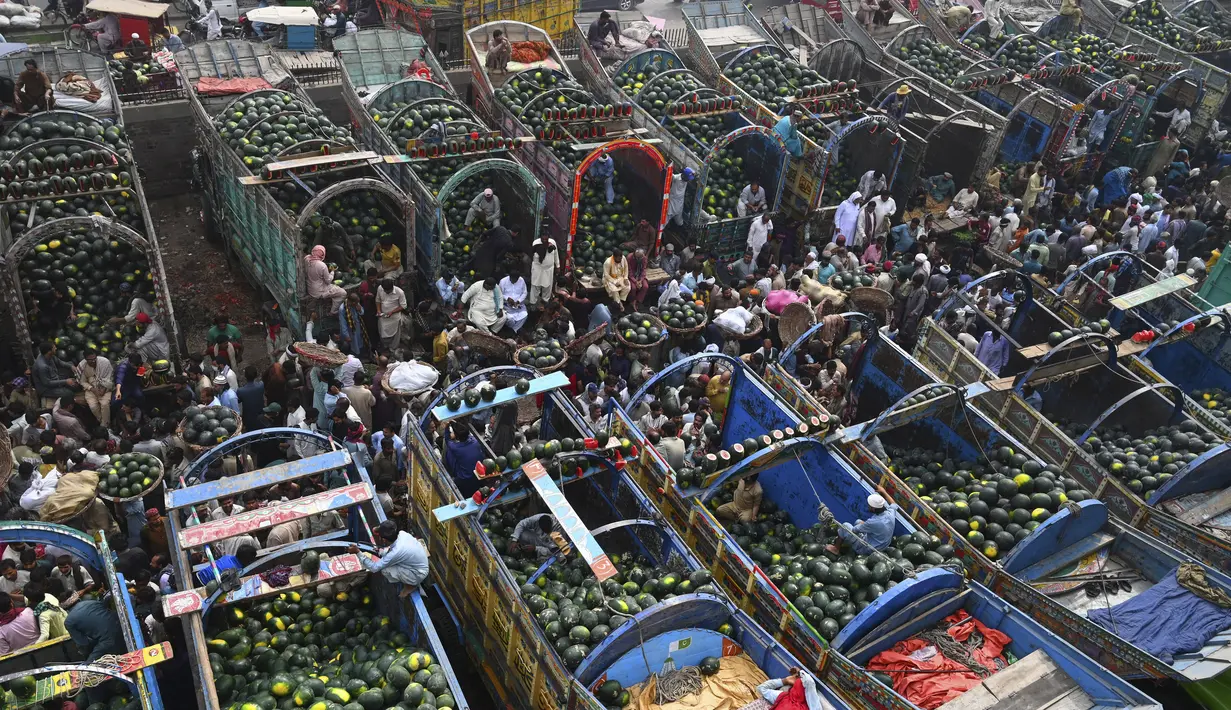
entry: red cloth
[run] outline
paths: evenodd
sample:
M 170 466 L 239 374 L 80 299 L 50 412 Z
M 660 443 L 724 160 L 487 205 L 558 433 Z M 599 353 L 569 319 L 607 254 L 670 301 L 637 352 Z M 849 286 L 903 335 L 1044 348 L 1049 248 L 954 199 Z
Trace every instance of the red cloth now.
M 927 710 L 932 710 L 957 697 L 981 682 L 981 677 L 938 651 L 932 657 L 922 660 L 910 657 L 912 653 L 932 646 L 931 642 L 918 638 L 911 638 L 896 644 L 889 650 L 879 653 L 866 665 L 869 671 L 890 671 L 895 691 L 916 705 Z M 975 629 L 983 635 L 983 646 L 970 652 L 975 661 L 992 671 L 996 668 L 994 663 L 997 658 L 1003 662 L 1002 651 L 1012 640 L 1001 632 L 986 626 L 963 611 L 959 611 L 943 620 L 949 635 L 959 642 L 966 641 Z M 938 673 L 893 673 L 903 671 L 946 671 Z
M 771 706 L 771 710 L 809 710 L 803 685 L 797 678 L 788 691 L 779 696 L 775 703 Z
M 198 94 L 209 96 L 220 96 L 234 94 L 242 94 L 262 89 L 273 89 L 272 85 L 264 79 L 257 77 L 251 78 L 220 79 L 212 77 L 203 77 L 198 80 L 196 87 Z

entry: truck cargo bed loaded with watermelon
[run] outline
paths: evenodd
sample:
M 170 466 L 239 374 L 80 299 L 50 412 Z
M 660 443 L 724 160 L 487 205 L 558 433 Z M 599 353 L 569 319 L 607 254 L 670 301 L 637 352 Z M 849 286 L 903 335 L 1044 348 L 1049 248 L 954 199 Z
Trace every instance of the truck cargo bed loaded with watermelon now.
M 94 115 L 59 109 L 35 114 L 12 123 L 0 139 L 0 240 L 6 262 L 16 268 L 3 289 L 23 357 L 32 362 L 38 342 L 54 341 L 60 357 L 76 364 L 88 348 L 117 361 L 136 336 L 133 323 L 113 321 L 127 314 L 132 297 L 141 297 L 156 307 L 159 320 L 174 348 L 179 332 L 163 274 L 158 242 L 118 105 L 103 105 L 113 109 Z M 11 71 L 29 57 L 45 66 L 58 66 L 80 72 L 113 92 L 104 61 L 70 49 L 10 55 L 1 59 Z M 71 324 L 54 316 L 67 303 L 78 316 Z
M 380 164 L 391 180 L 416 202 L 415 238 L 421 271 L 434 278 L 442 269 L 458 275 L 487 225 L 476 223 L 467 227 L 464 222 L 471 201 L 486 188 L 492 188 L 504 211 L 502 226 L 520 226 L 525 247 L 538 231 L 544 189 L 516 156 L 513 136 L 496 131 L 460 99 L 430 52 L 425 57 L 431 71 L 404 78 L 401 68 L 419 56 L 423 38 L 400 30 L 377 29 L 337 39 L 334 46 L 341 54 L 347 105 L 364 146 L 380 154 L 407 156 Z
M 619 466 L 636 453 L 628 441 L 603 447 L 558 390 L 547 391 L 541 419 L 527 428 L 522 449 L 480 464 L 483 486 L 472 498 L 463 498 L 444 466 L 441 452 L 430 447 L 422 427 L 431 416 L 439 423 L 465 427 L 466 415 L 493 406 L 518 407 L 519 397 L 534 397 L 522 378 L 535 374 L 530 368 L 510 367 L 478 372 L 447 389 L 410 431 L 413 521 L 427 537 L 446 597 L 462 621 L 466 643 L 475 657 L 484 659 L 485 679 L 502 702 L 518 707 L 636 707 L 653 700 L 654 684 L 648 676 L 659 673 L 660 693 L 682 685 L 666 680 L 674 669 L 697 683 L 690 692 L 701 690 L 738 708 L 755 699 L 752 689 L 767 677 L 778 677 L 796 661 L 723 596 L 677 534 L 655 522 L 652 505 Z M 554 515 L 555 541 L 550 550 L 537 550 L 515 535 L 521 521 L 544 507 Z M 706 678 L 724 675 L 741 679 L 724 690 Z M 839 710 L 846 705 L 824 687 L 820 692 Z M 498 388 L 487 382 L 495 374 Z
M 317 454 L 233 477 L 170 490 L 167 502 L 172 553 L 181 569 L 193 570 L 178 581 L 179 590 L 161 600 L 167 617 L 179 616 L 185 624 L 201 709 L 268 710 L 283 708 L 374 710 L 395 706 L 466 710 L 469 706 L 426 607 L 428 581 L 405 596 L 379 573 L 368 575 L 358 557 L 376 552 L 369 530 L 386 519 L 363 466 L 323 435 L 298 429 L 275 428 L 244 434 L 229 440 L 197 459 L 187 473 L 191 480 L 202 480 L 205 471 L 223 458 L 269 442 L 306 445 Z M 348 484 L 333 491 L 350 497 L 331 507 L 343 516 L 346 527 L 269 550 L 241 571 L 235 586 L 219 590 L 212 557 L 194 567 L 188 554 L 203 540 L 217 541 L 267 528 L 313 497 L 268 504 L 265 522 L 245 520 L 226 530 L 217 529 L 216 521 L 199 521 L 196 506 L 224 496 L 261 493 L 271 485 L 331 473 L 342 473 Z M 356 555 L 347 551 L 354 542 L 361 549 Z
M 345 286 L 357 284 L 364 275 L 363 262 L 377 245 L 390 240 L 402 250 L 403 267 L 413 272 L 415 266 L 414 215 L 412 201 L 376 168 L 383 156 L 358 150 L 347 128 L 335 126 L 309 99 L 293 77 L 265 45 L 231 40 L 192 46 L 176 55 L 183 81 L 190 83 L 189 100 L 198 131 L 209 150 L 198 150 L 198 167 L 203 178 L 207 230 L 221 238 L 229 253 L 239 261 L 253 285 L 269 293 L 281 307 L 283 317 L 293 333 L 302 333 L 306 322 L 313 319 L 315 304 L 304 302 L 303 256 L 316 244 L 326 247 L 328 261 L 337 267 L 334 280 Z M 265 79 L 272 87 L 240 95 L 206 96 L 195 89 L 201 77 L 234 75 Z

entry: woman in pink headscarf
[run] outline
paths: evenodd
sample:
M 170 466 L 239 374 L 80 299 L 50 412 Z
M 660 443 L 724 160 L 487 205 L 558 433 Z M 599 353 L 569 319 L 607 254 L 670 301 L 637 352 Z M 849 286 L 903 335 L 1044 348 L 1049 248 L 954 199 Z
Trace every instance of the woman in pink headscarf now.
M 336 314 L 340 305 L 346 297 L 346 291 L 333 283 L 333 272 L 324 261 L 326 253 L 325 247 L 317 244 L 305 258 L 305 269 L 307 285 L 307 295 L 312 298 L 321 299 L 329 299 L 331 303 L 329 315 Z

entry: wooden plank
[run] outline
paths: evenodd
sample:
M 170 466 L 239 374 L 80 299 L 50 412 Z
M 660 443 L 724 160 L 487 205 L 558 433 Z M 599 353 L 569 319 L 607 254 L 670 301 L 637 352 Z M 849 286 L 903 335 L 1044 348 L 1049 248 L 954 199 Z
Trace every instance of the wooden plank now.
M 296 572 L 291 574 L 287 585 L 272 587 L 262 580 L 259 574 L 243 578 L 238 589 L 219 597 L 215 604 L 228 604 L 243 600 L 250 600 L 319 585 L 324 582 L 360 573 L 364 569 L 358 555 L 348 553 L 322 559 L 319 573 L 311 578 Z M 203 610 L 205 601 L 210 595 L 205 586 L 165 596 L 161 599 L 166 616 L 179 616 Z
M 561 528 L 588 564 L 599 582 L 615 576 L 618 572 L 609 558 L 599 545 L 585 524 L 545 469 L 540 461 L 534 459 L 522 465 L 523 471 L 556 519 Z
M 1050 701 L 1063 695 L 1076 686 L 1076 682 L 1055 664 L 1041 648 L 1031 653 L 1014 664 L 984 680 L 982 685 L 1000 700 L 994 707 L 998 710 L 1007 710 L 1011 708 L 1034 709 L 1046 706 Z M 1021 696 L 1021 702 L 1013 700 L 1014 696 Z
M 1115 536 L 1104 533 L 1098 533 L 1088 537 L 1033 564 L 1014 575 L 1019 579 L 1028 580 L 1042 579 L 1054 572 L 1065 567 L 1070 564 L 1111 544 L 1115 540 Z
M 310 496 L 284 502 L 186 528 L 178 536 L 181 548 L 196 548 L 210 543 L 303 519 L 326 512 L 345 508 L 374 499 L 370 484 L 361 482 L 340 488 L 332 489 Z
M 1192 525 L 1198 526 L 1215 517 L 1231 509 L 1231 487 L 1212 496 L 1200 505 L 1187 511 L 1179 516 L 1181 521 Z
M 174 509 L 190 507 L 222 497 L 230 496 L 257 489 L 267 488 L 283 481 L 307 477 L 335 469 L 348 467 L 351 463 L 351 456 L 347 451 L 341 449 L 309 457 L 210 482 L 171 491 L 167 495 L 167 507 Z
M 1148 285 L 1112 299 L 1110 303 L 1114 307 L 1121 310 L 1126 310 L 1158 298 L 1190 287 L 1196 283 L 1194 278 L 1185 274 L 1180 274 Z
M 467 416 L 515 401 L 522 398 L 534 396 L 564 387 L 569 386 L 569 379 L 563 372 L 558 371 L 530 380 L 530 388 L 525 394 L 517 393 L 514 387 L 508 387 L 497 390 L 495 398 L 491 402 L 482 401 L 472 407 L 464 403 L 455 412 L 443 404 L 433 409 L 431 414 L 442 424 L 458 418 Z
M 359 151 L 305 156 L 282 161 L 276 161 L 263 167 L 271 172 L 281 170 L 289 170 L 320 165 L 330 165 L 347 162 L 379 161 L 383 157 L 373 151 Z
M 981 684 L 971 688 L 961 695 L 940 706 L 938 710 L 988 710 L 999 700 Z M 890 673 L 891 677 L 895 674 Z

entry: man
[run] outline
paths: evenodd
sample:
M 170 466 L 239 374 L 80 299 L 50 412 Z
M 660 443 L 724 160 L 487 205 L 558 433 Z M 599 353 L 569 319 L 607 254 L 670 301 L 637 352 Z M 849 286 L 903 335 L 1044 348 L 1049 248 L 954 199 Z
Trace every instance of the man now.
M 398 348 L 401 335 L 402 319 L 402 313 L 407 309 L 407 300 L 403 289 L 395 285 L 394 280 L 385 277 L 378 288 L 376 297 L 378 324 L 378 332 L 381 339 L 382 348 L 388 353 Z
M 65 626 L 71 639 L 84 656 L 84 662 L 93 663 L 103 656 L 110 654 L 122 654 L 127 651 L 125 641 L 116 612 L 104 602 L 90 599 L 86 599 L 79 602 L 71 609 L 65 621 Z
M 591 183 L 603 186 L 607 204 L 612 204 L 614 200 L 614 190 L 613 186 L 614 172 L 614 162 L 608 154 L 604 153 L 593 163 L 587 172 L 586 177 Z
M 527 320 L 529 315 L 526 305 L 528 291 L 525 279 L 521 276 L 520 269 L 517 265 L 512 265 L 509 270 L 509 275 L 504 277 L 499 283 L 499 289 L 502 297 L 506 318 L 506 325 L 515 333 L 519 332 Z
M 876 492 L 866 497 L 870 516 L 865 520 L 857 520 L 855 524 L 845 523 L 838 529 L 839 537 L 850 546 L 856 554 L 867 555 L 887 548 L 892 541 L 895 519 L 894 508 L 887 505 L 885 498 Z M 833 554 L 839 554 L 839 548 L 832 544 L 825 547 Z
M 586 386 L 584 391 L 575 398 L 579 411 L 586 412 L 590 406 L 597 406 L 601 408 L 604 402 L 603 398 L 599 393 L 598 383 L 590 382 Z
M 661 428 L 662 437 L 656 447 L 666 460 L 669 466 L 674 470 L 678 470 L 683 467 L 685 459 L 686 449 L 684 442 L 678 435 L 678 427 L 674 421 L 666 421 Z
M 207 31 L 207 40 L 213 40 L 220 39 L 222 35 L 222 26 L 221 19 L 218 12 L 213 6 L 212 0 L 205 0 L 206 13 L 202 19 Z
M 500 227 L 500 218 L 501 212 L 500 201 L 491 188 L 487 188 L 472 200 L 464 222 L 464 227 L 469 228 L 474 219 L 481 216 L 488 227 Z
M 602 281 L 604 288 L 615 304 L 622 304 L 628 297 L 631 291 L 630 269 L 628 261 L 621 248 L 616 247 L 611 256 L 604 261 Z
M 367 431 L 372 431 L 373 423 L 373 409 L 376 405 L 376 397 L 367 385 L 367 379 L 365 374 L 361 372 L 356 372 L 351 385 L 342 387 L 341 392 L 347 399 Z M 379 432 L 373 435 L 373 446 L 377 446 L 377 436 Z
M 685 224 L 683 218 L 685 207 L 685 198 L 688 185 L 695 179 L 695 171 L 691 168 L 686 167 L 679 173 L 673 173 L 668 202 L 667 219 L 668 223 L 681 227 Z
M 977 208 L 979 198 L 979 194 L 970 186 L 966 186 L 955 195 L 949 210 L 969 216 L 973 214 Z
M 52 409 L 53 426 L 60 435 L 72 438 L 84 443 L 90 439 L 89 433 L 80 418 L 74 413 L 73 409 L 75 404 L 73 396 L 66 395 L 60 398 Z
M 965 5 L 960 4 L 956 4 L 944 12 L 944 21 L 947 27 L 952 30 L 963 30 L 969 26 L 972 13 L 971 8 Z
M 265 385 L 260 381 L 257 368 L 249 364 L 244 371 L 246 384 L 238 389 L 235 393 L 236 398 L 240 407 L 240 413 L 242 417 L 244 428 L 248 430 L 255 430 L 258 426 L 258 421 L 265 403 Z
M 613 20 L 608 11 L 601 11 L 599 17 L 587 27 L 587 42 L 593 50 L 601 55 L 607 48 L 607 37 L 618 47 L 620 34 L 618 23 Z
M 138 571 L 148 568 L 150 559 L 148 553 L 140 547 L 130 547 L 128 537 L 116 533 L 107 540 L 116 557 L 115 564 L 116 569 L 128 578 L 134 577 Z M 145 519 L 144 511 L 140 511 L 140 524 L 144 527 Z
M 803 144 L 797 126 L 802 114 L 799 109 L 794 109 L 775 124 L 774 131 L 783 141 L 791 155 L 796 158 L 803 157 Z
M 865 246 L 872 235 L 879 234 L 888 230 L 888 221 L 897 211 L 896 203 L 888 189 L 882 189 L 878 195 L 873 198 L 871 206 L 874 218 L 874 226 L 871 234 L 864 234 L 864 241 L 856 241 L 855 247 Z
M 504 312 L 503 297 L 494 277 L 488 277 L 471 285 L 462 296 L 461 303 L 467 307 L 467 320 L 481 330 L 494 334 L 502 329 L 506 320 Z
M 1008 338 L 1001 335 L 1000 331 L 991 327 L 981 338 L 975 353 L 977 359 L 989 368 L 992 373 L 998 376 L 1001 370 L 1008 362 L 1011 350 Z
M 160 30 L 164 43 L 164 48 L 173 53 L 180 51 L 184 49 L 184 44 L 182 40 L 177 34 L 173 33 L 170 27 L 164 27 Z
M 479 279 L 489 277 L 501 273 L 506 254 L 514 248 L 515 239 L 519 234 L 519 229 L 515 227 L 494 226 L 486 232 L 483 241 L 471 252 L 470 267 Z
M 227 378 L 221 374 L 217 374 L 212 381 L 213 385 L 212 392 L 216 399 L 217 404 L 230 408 L 239 416 L 241 409 L 236 391 L 230 388 Z M 202 403 L 204 406 L 204 397 Z
M 754 178 L 749 183 L 741 192 L 737 206 L 737 212 L 740 217 L 746 216 L 760 212 L 767 208 L 767 196 L 766 191 L 762 188 L 758 179 Z
M 793 666 L 787 676 L 781 679 L 769 679 L 755 688 L 758 694 L 771 708 L 785 710 L 830 710 L 830 706 L 818 692 L 815 681 L 810 674 L 803 674 L 799 668 Z M 967 15 L 971 11 L 967 7 Z
M 62 396 L 73 396 L 76 384 L 76 379 L 61 377 L 61 371 L 72 371 L 72 365 L 58 358 L 55 353 L 55 345 L 50 340 L 40 343 L 39 353 L 31 369 L 33 384 L 40 398 L 41 408 L 50 410 Z
M 676 275 L 679 271 L 681 263 L 680 257 L 675 254 L 675 249 L 674 244 L 668 243 L 664 246 L 664 250 L 659 259 L 659 264 L 661 269 L 670 276 Z
M 536 310 L 541 303 L 544 307 L 552 298 L 552 288 L 555 282 L 556 271 L 561 263 L 559 252 L 553 240 L 545 230 L 541 235 L 540 240 L 531 247 L 531 274 L 529 298 L 528 302 L 531 308 Z
M 517 523 L 512 534 L 510 545 L 520 547 L 524 550 L 532 549 L 540 556 L 550 556 L 555 551 L 556 545 L 552 535 L 556 530 L 556 518 L 549 513 L 544 513 L 527 517 Z
M 373 531 L 373 544 L 389 547 L 379 559 L 372 561 L 369 555 L 365 554 L 359 556 L 366 571 L 373 573 L 381 572 L 387 581 L 404 585 L 398 595 L 404 599 L 424 581 L 429 571 L 427 551 L 422 542 L 406 531 L 399 531 L 394 521 L 386 520 L 378 525 Z M 353 554 L 359 554 L 358 545 L 351 545 L 349 551 Z
M 929 177 L 927 184 L 927 195 L 931 203 L 929 207 L 929 212 L 939 212 L 945 209 L 944 203 L 956 194 L 956 187 L 951 172 L 945 172 L 940 175 Z
M 1181 104 L 1167 112 L 1155 112 L 1154 115 L 1161 118 L 1167 118 L 1172 119 L 1167 130 L 1167 135 L 1172 138 L 1177 140 L 1181 139 L 1191 124 L 1192 120 L 1190 111 L 1186 105 Z
M 80 383 L 84 390 L 84 398 L 89 409 L 103 426 L 109 426 L 111 422 L 110 413 L 111 394 L 115 384 L 114 366 L 107 358 L 99 356 L 96 348 L 90 347 L 76 369 Z
M 93 591 L 97 585 L 88 571 L 84 566 L 73 561 L 72 557 L 67 554 L 62 554 L 55 559 L 56 565 L 50 573 L 49 578 L 59 580 L 68 595 L 75 600 Z M 66 603 L 66 609 L 73 605 Z
M 435 286 L 443 304 L 449 307 L 455 307 L 465 289 L 464 285 L 451 270 L 442 269 L 441 275 L 437 280 Z M 371 293 L 374 298 L 377 276 L 377 270 L 369 268 L 368 280 L 359 286 L 361 290 L 371 281 Z M 369 313 L 368 305 L 364 303 L 364 313 L 365 321 Z M 374 315 L 374 303 L 370 312 Z M 361 299 L 364 298 L 364 294 L 360 293 Z
M 993 229 L 989 236 L 988 245 L 992 248 L 1006 253 L 1013 240 L 1013 231 L 1011 219 L 1007 217 L 1002 217 L 999 221 L 999 225 Z
M 166 334 L 162 327 L 147 314 L 143 312 L 138 314 L 136 318 L 136 330 L 141 336 L 129 346 L 130 352 L 138 352 L 146 362 L 155 362 L 159 360 L 166 360 L 170 358 L 170 345 Z
M 84 28 L 91 31 L 98 32 L 97 41 L 102 53 L 108 55 L 120 49 L 122 45 L 122 35 L 118 16 L 111 13 L 103 13 L 98 20 L 85 24 Z M 209 0 L 207 0 L 207 6 L 209 6 Z
M 1137 175 L 1137 170 L 1128 166 L 1120 166 L 1109 171 L 1104 176 L 1101 205 L 1109 205 L 1116 201 L 1127 197 L 1129 193 L 1129 187 Z
M 34 643 L 38 640 L 40 634 L 37 619 L 32 609 L 28 607 L 17 609 L 14 604 L 12 597 L 8 595 L 0 595 L 0 655 L 8 655 Z M 113 611 L 112 618 L 116 618 Z
M 24 63 L 25 68 L 19 75 L 14 87 L 15 96 L 20 113 L 30 113 L 36 110 L 50 110 L 54 104 L 51 80 L 38 66 L 34 59 L 26 59 Z
M 773 229 L 770 212 L 766 211 L 761 213 L 760 219 L 755 219 L 751 222 L 747 239 L 747 252 L 751 253 L 753 262 L 755 262 L 762 248 L 768 240 L 769 236 Z
M 204 353 L 212 357 L 218 356 L 225 357 L 231 367 L 238 368 L 242 353 L 243 346 L 241 333 L 237 327 L 229 323 L 229 317 L 224 313 L 219 313 L 214 320 L 214 324 L 207 332 L 207 346 Z
M 883 100 L 878 108 L 887 116 L 891 118 L 897 123 L 901 123 L 908 113 L 909 108 L 911 88 L 906 84 L 901 84 L 898 89 Z

